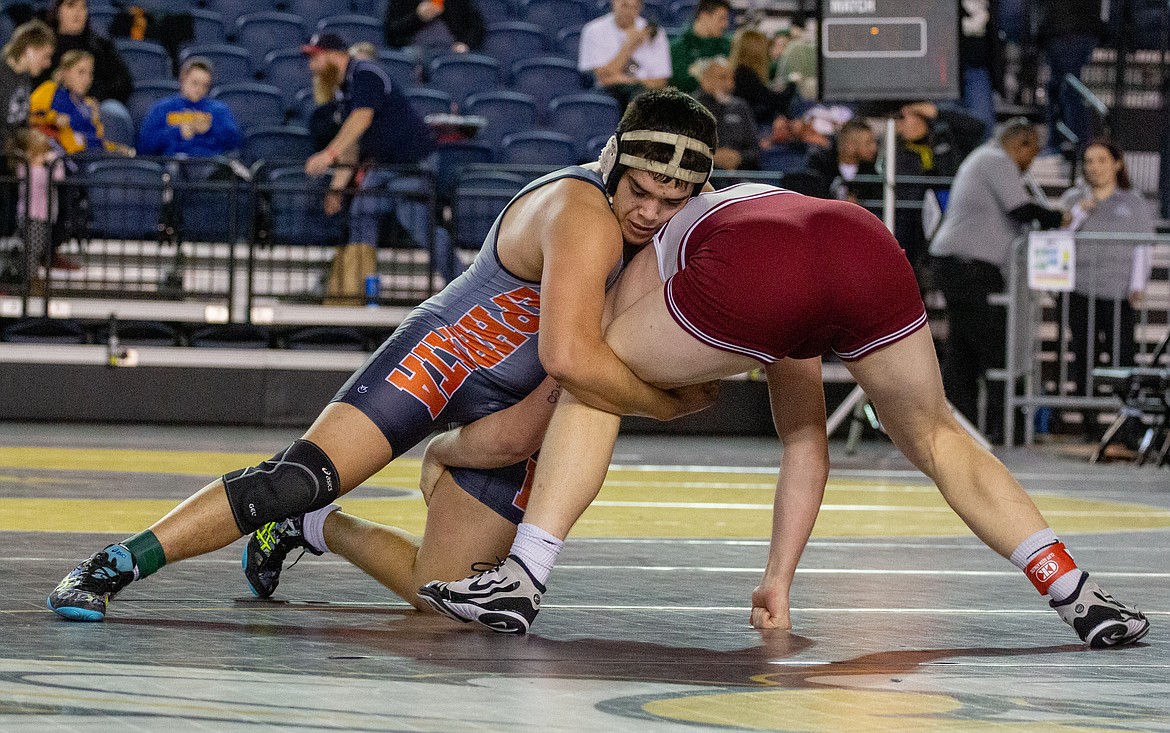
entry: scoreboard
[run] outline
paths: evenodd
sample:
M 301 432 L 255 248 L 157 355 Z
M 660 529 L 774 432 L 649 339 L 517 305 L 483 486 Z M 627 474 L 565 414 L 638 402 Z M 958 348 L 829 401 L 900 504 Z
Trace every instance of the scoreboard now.
M 958 3 L 915 0 L 820 0 L 820 87 L 823 99 L 830 101 L 912 100 L 958 99 L 960 87 L 958 64 Z

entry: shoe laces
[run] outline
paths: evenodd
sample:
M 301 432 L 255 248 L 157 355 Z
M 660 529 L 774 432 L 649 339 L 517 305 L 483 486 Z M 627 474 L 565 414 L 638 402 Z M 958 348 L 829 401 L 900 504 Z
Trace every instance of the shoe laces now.
M 472 562 L 471 569 L 475 575 L 484 575 L 498 570 L 506 562 L 507 558 L 501 558 L 497 556 L 495 562 L 482 561 Z
M 72 574 L 75 579 L 71 586 L 99 594 L 116 592 L 126 585 L 130 581 L 120 582 L 123 576 L 131 574 L 121 572 L 114 566 L 106 552 L 100 552 L 89 558 Z

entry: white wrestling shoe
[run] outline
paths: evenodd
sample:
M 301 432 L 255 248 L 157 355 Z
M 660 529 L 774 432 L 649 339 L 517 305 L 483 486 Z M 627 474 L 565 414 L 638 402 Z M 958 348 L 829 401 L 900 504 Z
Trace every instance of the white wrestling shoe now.
M 432 581 L 420 588 L 417 595 L 437 612 L 450 618 L 464 622 L 474 621 L 496 632 L 505 633 L 526 634 L 538 613 L 545 587 L 535 580 L 522 561 L 514 555 L 509 555 L 505 560 L 494 564 L 475 564 L 473 570 L 484 568 L 481 572 L 462 580 L 447 582 Z
M 1126 645 L 1136 642 L 1146 635 L 1150 625 L 1145 616 L 1137 609 L 1132 609 L 1117 601 L 1094 581 L 1089 580 L 1089 573 L 1083 573 L 1079 586 L 1074 594 L 1062 602 L 1050 601 L 1050 606 L 1057 611 L 1061 618 L 1075 630 L 1079 637 L 1092 648 L 1101 648 Z

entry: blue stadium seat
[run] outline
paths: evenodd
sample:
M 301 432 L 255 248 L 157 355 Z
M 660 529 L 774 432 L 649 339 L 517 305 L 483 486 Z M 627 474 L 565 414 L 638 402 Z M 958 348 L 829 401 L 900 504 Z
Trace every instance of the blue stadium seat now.
M 171 181 L 174 193 L 175 212 L 172 219 L 178 239 L 184 242 L 234 242 L 247 241 L 251 234 L 252 214 L 249 184 L 237 177 L 226 160 L 199 159 L 177 167 Z
M 327 183 L 327 178 L 309 178 L 305 174 L 302 166 L 290 166 L 271 170 L 261 188 L 262 194 L 267 198 L 270 212 L 270 224 L 269 235 L 271 244 L 332 246 L 343 243 L 343 216 L 326 216 L 321 205 Z
M 689 27 L 694 19 L 697 0 L 676 0 L 670 4 L 670 13 L 672 21 L 672 25 L 678 27 Z
M 512 0 L 476 0 L 476 3 L 479 8 L 484 19 L 490 22 L 498 20 L 508 20 L 517 18 L 518 14 L 516 3 Z
M 302 162 L 314 153 L 313 144 L 310 134 L 307 129 L 298 126 L 289 125 L 257 128 L 246 133 L 242 151 L 242 159 L 250 165 L 260 161 L 276 162 L 282 166 L 286 162 Z
M 180 52 L 180 63 L 184 62 L 192 56 L 201 56 L 210 60 L 214 66 L 213 83 L 222 84 L 251 81 L 255 80 L 250 54 L 244 49 L 234 45 L 226 44 L 213 44 L 209 45 L 195 45 L 189 46 Z
M 0 341 L 10 343 L 73 344 L 84 344 L 88 341 L 84 328 L 77 320 L 56 318 L 25 318 L 5 326 L 0 336 Z
M 480 249 L 495 220 L 511 198 L 526 184 L 525 178 L 516 174 L 500 172 L 477 173 L 461 175 L 456 187 L 453 205 L 454 238 L 457 247 L 464 249 Z
M 595 136 L 588 139 L 585 144 L 582 160 L 587 162 L 598 160 L 609 139 L 612 135 L 612 132 Z
M 284 122 L 286 105 L 279 89 L 270 85 L 253 82 L 242 82 L 233 84 L 219 85 L 212 90 L 211 96 L 226 104 L 231 110 L 242 132 L 257 128 L 278 125 Z
M 548 124 L 551 129 L 570 135 L 578 141 L 578 153 L 583 157 L 586 151 L 586 142 L 595 136 L 611 134 L 616 128 L 621 116 L 619 103 L 614 98 L 604 94 L 588 93 L 564 95 L 553 99 L 549 106 Z
M 557 49 L 558 53 L 576 64 L 579 56 L 580 39 L 582 28 L 581 26 L 573 26 L 564 28 L 557 32 Z
M 177 81 L 171 80 L 167 81 L 148 81 L 136 82 L 127 106 L 136 130 L 140 125 L 149 111 L 158 101 L 179 93 L 179 85 Z
M 253 70 L 260 69 L 267 54 L 277 49 L 288 48 L 299 48 L 309 37 L 308 30 L 300 17 L 286 13 L 272 12 L 260 12 L 241 16 L 236 23 L 236 42 L 250 52 Z
M 502 21 L 488 24 L 481 53 L 492 57 L 499 61 L 503 69 L 510 69 L 517 60 L 545 55 L 546 38 L 542 28 L 534 24 L 521 21 Z
M 551 43 L 555 40 L 557 32 L 562 28 L 574 25 L 581 25 L 600 14 L 583 0 L 522 0 L 520 16 L 523 20 L 540 26 Z
M 419 66 L 416 56 L 406 51 L 395 49 L 385 49 L 378 52 L 377 62 L 390 76 L 393 81 L 397 83 L 402 90 L 408 89 L 419 83 Z
M 340 4 L 331 3 L 320 0 L 285 0 L 285 12 L 301 17 L 309 28 L 315 28 L 320 19 L 338 13 Z M 348 11 L 348 5 L 344 11 Z
M 328 32 L 337 34 L 349 44 L 368 42 L 374 44 L 376 48 L 385 44 L 383 23 L 376 18 L 360 15 L 331 15 L 320 19 L 317 25 L 317 31 L 323 33 Z
M 306 58 L 300 49 L 280 49 L 269 53 L 266 57 L 263 75 L 266 83 L 279 89 L 286 108 L 292 110 L 297 92 L 311 82 L 311 72 L 309 71 Z
M 174 78 L 171 58 L 163 46 L 152 41 L 139 41 L 127 39 L 116 39 L 115 44 L 120 55 L 129 67 L 135 82 L 153 80 L 165 80 Z
M 300 89 L 296 92 L 293 103 L 289 111 L 290 117 L 290 122 L 295 122 L 297 124 L 307 125 L 313 112 L 317 106 L 312 87 L 308 87 Z
M 220 13 L 223 18 L 227 32 L 234 38 L 237 20 L 244 15 L 262 12 L 270 12 L 275 10 L 277 4 L 272 0 L 203 0 L 206 9 Z
M 104 36 L 108 37 L 111 24 L 118 13 L 118 9 L 110 6 L 96 6 L 91 5 L 88 9 L 88 17 L 90 28 Z M 7 14 L 0 14 L 0 37 L 8 39 L 13 29 Z
M 229 323 L 208 326 L 195 330 L 191 335 L 190 346 L 200 348 L 269 349 L 270 334 L 268 330 L 251 324 L 239 323 Z
M 130 112 L 127 107 L 117 100 L 111 99 L 100 102 L 100 115 L 104 128 L 104 133 L 107 140 L 127 146 L 131 148 L 136 147 L 136 127 Z
M 476 142 L 484 142 L 498 149 L 503 138 L 508 134 L 528 130 L 536 126 L 537 112 L 535 99 L 529 95 L 510 91 L 496 91 L 473 94 L 465 101 L 464 110 L 467 114 L 483 116 L 489 123 L 479 131 L 475 138 Z
M 440 90 L 422 87 L 407 89 L 406 95 L 412 107 L 416 113 L 425 118 L 428 114 L 444 114 L 451 113 L 452 101 L 451 95 Z
M 349 0 L 348 4 L 350 12 L 373 17 L 379 17 L 385 14 L 386 4 L 385 0 Z
M 90 215 L 90 236 L 97 238 L 153 240 L 158 239 L 163 201 L 163 166 L 156 162 L 137 159 L 109 158 L 90 163 L 86 168 L 81 179 L 87 190 Z
M 538 118 L 542 121 L 546 119 L 548 106 L 554 97 L 582 90 L 581 76 L 574 63 L 562 58 L 554 57 L 542 57 L 516 62 L 512 69 L 512 89 L 533 96 L 536 100 L 538 111 Z
M 201 9 L 191 9 L 190 12 L 193 24 L 193 38 L 192 43 L 201 45 L 226 43 L 226 27 L 222 14 L 213 11 Z
M 509 135 L 503 139 L 498 161 L 503 164 L 522 165 L 545 165 L 559 167 L 576 164 L 580 158 L 576 139 L 563 133 L 544 130 L 533 130 Z
M 493 58 L 479 54 L 463 53 L 465 54 L 450 54 L 438 57 L 431 62 L 429 73 L 429 86 L 439 89 L 449 94 L 458 106 L 471 94 L 498 89 L 503 81 L 500 63 Z
M 451 201 L 459 178 L 465 166 L 491 163 L 495 153 L 489 145 L 476 142 L 466 141 L 441 144 L 438 148 L 438 168 L 435 189 L 440 200 L 446 202 Z

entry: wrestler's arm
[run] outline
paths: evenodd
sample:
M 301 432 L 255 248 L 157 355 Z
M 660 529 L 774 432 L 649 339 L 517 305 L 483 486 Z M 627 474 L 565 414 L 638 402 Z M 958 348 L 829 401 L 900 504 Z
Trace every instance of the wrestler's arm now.
M 552 378 L 546 378 L 532 393 L 512 406 L 485 416 L 471 423 L 453 428 L 432 438 L 424 453 L 420 482 L 420 488 L 427 501 L 443 471 L 450 466 L 487 469 L 508 466 L 528 458 L 539 449 L 561 389 Z
M 614 353 L 605 341 L 602 329 L 606 278 L 623 253 L 621 231 L 604 198 L 590 193 L 568 197 L 543 217 L 534 233 L 542 244 L 543 262 L 539 354 L 546 371 L 583 403 L 614 414 L 639 415 L 668 420 L 707 405 L 690 405 L 688 399 L 652 386 L 638 378 Z
M 774 422 L 784 447 L 774 504 L 773 526 L 769 558 L 763 578 L 752 595 L 751 624 L 757 628 L 790 628 L 789 593 L 797 565 L 814 525 L 822 501 L 829 470 L 828 442 L 825 427 L 826 418 L 820 358 L 799 360 L 785 359 L 768 366 L 766 370 Z

